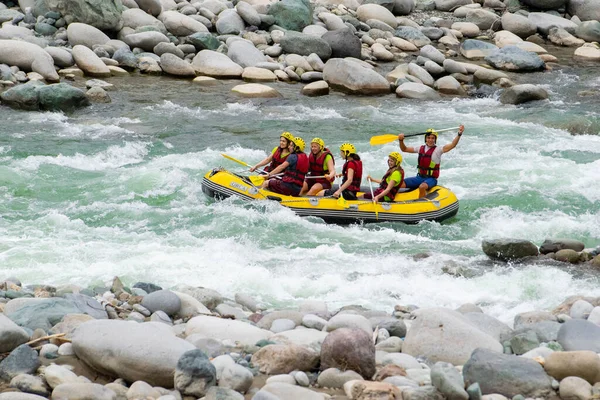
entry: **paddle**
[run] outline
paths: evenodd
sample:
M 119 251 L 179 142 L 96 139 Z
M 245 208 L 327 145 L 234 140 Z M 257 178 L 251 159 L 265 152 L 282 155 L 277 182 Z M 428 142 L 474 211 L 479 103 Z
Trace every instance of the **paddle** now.
M 222 156 L 228 159 L 245 166 L 249 168 L 252 168 L 253 166 L 243 161 L 237 159 L 224 153 L 221 153 Z M 258 169 L 259 172 L 265 175 L 269 173 L 263 169 Z
M 305 176 L 305 179 L 313 179 L 324 178 L 328 177 L 324 175 L 322 176 Z
M 371 137 L 370 142 L 371 146 L 377 145 L 381 145 L 389 143 L 398 140 L 398 135 L 392 134 L 385 134 Z M 427 133 L 429 132 L 419 132 L 421 133 L 405 134 L 404 138 L 428 134 Z M 458 129 L 460 127 L 452 127 L 454 128 L 449 128 L 434 130 L 439 133 L 442 132 L 450 131 Z
M 372 200 L 372 203 L 375 211 L 376 219 L 377 221 L 378 219 L 378 212 L 376 208 L 376 203 L 374 197 L 374 193 L 373 191 L 372 180 L 369 178 L 367 179 L 369 183 Z

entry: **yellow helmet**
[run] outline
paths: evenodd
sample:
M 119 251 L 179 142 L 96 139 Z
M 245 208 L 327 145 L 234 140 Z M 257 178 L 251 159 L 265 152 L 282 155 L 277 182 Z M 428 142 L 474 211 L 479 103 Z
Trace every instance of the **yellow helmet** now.
M 311 143 L 317 143 L 319 146 L 322 151 L 325 147 L 325 142 L 320 138 L 313 138 L 311 141 Z
M 305 146 L 305 141 L 300 137 L 295 137 L 293 140 L 294 143 L 296 147 L 300 149 L 300 151 L 304 152 Z
M 294 140 L 294 135 L 289 132 L 285 131 L 279 136 L 286 139 L 291 142 L 295 141 Z
M 402 162 L 403 158 L 401 154 L 397 152 L 393 152 L 389 154 L 389 158 L 391 158 L 395 160 L 396 162 L 396 166 L 400 166 L 400 165 Z
M 346 154 L 356 154 L 356 149 L 354 145 L 349 143 L 345 143 L 340 146 L 340 150 Z
M 432 135 L 435 137 L 435 141 L 437 142 L 438 134 L 438 132 L 431 128 L 426 130 L 425 138 L 425 142 L 427 137 L 427 136 Z

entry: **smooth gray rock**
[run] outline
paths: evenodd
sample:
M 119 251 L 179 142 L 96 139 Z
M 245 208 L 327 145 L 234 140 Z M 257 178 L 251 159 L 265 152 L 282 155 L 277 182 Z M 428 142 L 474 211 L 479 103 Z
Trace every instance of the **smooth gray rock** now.
M 255 26 L 259 26 L 261 23 L 261 19 L 259 14 L 254 7 L 252 7 L 249 3 L 245 2 L 238 2 L 235 7 L 236 11 L 240 16 L 248 25 Z
M 574 35 L 577 28 L 577 24 L 572 21 L 558 16 L 552 15 L 548 13 L 536 12 L 532 12 L 528 14 L 528 19 L 537 26 L 538 31 L 544 35 L 546 35 L 549 33 L 549 29 L 554 26 L 565 29 L 565 30 Z
M 219 14 L 218 19 L 215 24 L 217 32 L 221 35 L 231 34 L 236 35 L 240 33 L 244 30 L 245 26 L 244 21 L 235 10 L 225 10 Z
M 16 324 L 10 319 L 3 314 L 0 314 L 0 353 L 4 353 L 9 352 L 29 340 L 29 334 L 23 329 Z
M 320 387 L 337 388 L 342 388 L 345 383 L 351 380 L 363 380 L 362 376 L 356 372 L 351 370 L 343 371 L 339 369 L 335 368 L 328 368 L 320 373 L 318 377 L 318 383 Z
M 395 337 L 402 338 L 406 336 L 407 328 L 405 322 L 401 319 L 390 317 L 369 317 L 373 330 L 378 327 L 379 329 L 383 329 L 387 330 L 390 336 Z
M 280 44 L 284 52 L 306 56 L 315 53 L 323 60 L 326 60 L 330 58 L 332 53 L 332 49 L 326 40 L 314 36 L 296 32 L 288 31 L 282 39 L 281 38 Z
M 528 330 L 526 331 L 515 335 L 510 339 L 510 344 L 513 354 L 520 355 L 524 354 L 538 347 L 540 343 L 538 339 L 537 334 L 532 330 Z
M 589 21 L 591 20 L 600 21 L 600 3 L 595 0 L 570 0 L 567 4 L 567 10 L 570 15 L 576 16 L 582 21 Z
M 502 28 L 511 32 L 524 39 L 530 36 L 535 34 L 537 31 L 537 25 L 526 17 L 522 15 L 507 12 L 502 15 L 501 20 Z
M 498 49 L 498 47 L 493 44 L 479 40 L 471 39 L 465 39 L 461 44 L 460 48 L 460 52 L 465 58 L 471 59 L 484 58 Z
M 332 87 L 344 92 L 361 95 L 368 95 L 385 94 L 390 92 L 390 86 L 386 79 L 371 69 L 366 67 L 361 63 L 352 59 L 335 59 L 328 60 L 323 71 L 323 79 Z
M 478 26 L 482 30 L 486 30 L 496 28 L 496 30 L 501 27 L 500 21 L 500 17 L 496 13 L 482 8 L 476 9 L 469 9 L 466 14 L 466 21 L 473 23 Z
M 73 47 L 72 54 L 75 62 L 80 69 L 87 75 L 102 78 L 111 76 L 110 70 L 102 60 L 90 49 L 82 45 L 77 45 Z
M 37 395 L 49 397 L 50 393 L 46 384 L 41 377 L 27 374 L 19 374 L 13 378 L 10 382 L 10 388 L 16 388 L 22 392 Z
M 401 84 L 397 87 L 395 92 L 398 97 L 413 99 L 426 100 L 437 100 L 441 99 L 440 94 L 430 87 L 421 83 L 413 82 L 406 82 Z
M 418 29 L 413 27 L 407 26 L 400 26 L 395 30 L 394 36 L 399 37 L 408 41 L 412 43 L 416 46 L 420 48 L 431 43 L 431 40 L 426 36 Z
M 509 326 L 495 318 L 486 314 L 477 312 L 471 312 L 469 313 L 463 314 L 472 324 L 482 331 L 486 333 L 494 338 L 499 341 L 502 341 L 502 338 L 509 335 L 514 331 Z
M 252 385 L 254 376 L 250 370 L 238 364 L 235 364 L 230 366 L 226 366 L 221 373 L 218 383 L 218 387 L 228 388 L 241 393 L 246 393 Z
M 137 68 L 138 64 L 138 59 L 129 48 L 123 48 L 117 49 L 113 55 L 112 59 L 118 62 L 119 66 L 125 68 L 132 69 Z
M 321 36 L 321 39 L 328 43 L 331 49 L 331 58 L 340 58 L 351 57 L 360 59 L 361 55 L 361 43 L 359 38 L 348 28 L 344 28 L 328 32 Z
M 147 13 L 140 9 L 128 9 L 122 13 L 122 19 L 124 27 L 128 27 L 134 29 L 142 27 L 154 27 L 162 33 L 166 34 L 167 32 L 166 28 L 162 22 L 153 16 Z
M 147 13 L 156 17 L 163 11 L 162 6 L 160 0 L 135 0 L 135 1 L 140 9 Z
M 431 45 L 425 45 L 427 46 L 423 46 L 420 50 L 420 55 L 429 59 L 441 65 L 443 64 L 446 58 L 440 51 Z
M 544 62 L 537 54 L 522 49 L 514 45 L 509 45 L 490 53 L 484 60 L 497 69 L 500 69 L 510 71 L 533 71 L 542 70 L 546 67 Z
M 503 91 L 499 99 L 501 103 L 506 104 L 521 104 L 526 102 L 540 100 L 544 100 L 548 98 L 548 94 L 546 90 L 542 87 L 530 84 L 524 84 L 520 85 L 516 85 L 506 89 Z
M 138 47 L 146 51 L 152 51 L 157 44 L 163 42 L 167 43 L 170 42 L 169 38 L 163 34 L 159 32 L 153 31 L 145 31 L 147 32 L 134 33 L 126 36 L 122 40 L 132 48 Z
M 201 350 L 196 349 L 185 352 L 178 360 L 174 376 L 175 388 L 185 395 L 200 397 L 204 396 L 210 387 L 216 385 L 217 373 L 215 368 L 210 362 L 205 354 Z
M 552 392 L 552 378 L 548 376 L 541 365 L 535 361 L 512 355 L 507 355 L 478 348 L 473 353 L 463 368 L 463 374 L 466 386 L 476 382 L 480 384 L 482 394 L 501 394 L 510 398 L 519 394 L 529 397 L 546 397 Z
M 565 322 L 559 330 L 557 340 L 566 351 L 589 350 L 600 354 L 600 326 L 586 320 L 573 319 Z
M 244 68 L 249 67 L 255 67 L 259 63 L 267 61 L 263 53 L 254 46 L 251 41 L 243 40 L 234 40 L 228 47 L 227 55 L 231 60 Z
M 174 55 L 181 59 L 185 58 L 185 53 L 180 49 L 172 43 L 169 43 L 161 42 L 154 47 L 153 51 L 156 55 L 161 56 L 166 53 L 169 53 Z
M 54 68 L 54 62 L 51 56 L 39 46 L 28 42 L 17 40 L 0 40 L 0 63 L 4 63 L 12 66 L 16 66 L 25 71 L 31 71 L 36 72 L 43 76 L 47 81 L 54 82 L 58 82 L 59 78 L 58 74 Z
M 463 5 L 471 4 L 474 2 L 471 0 L 435 0 L 435 6 L 437 10 L 444 11 L 451 11 L 456 8 Z
M 82 23 L 70 23 L 67 28 L 67 37 L 71 46 L 79 45 L 83 45 L 91 49 L 93 49 L 95 45 L 104 45 L 111 39 L 103 32 L 94 26 Z
M 210 310 L 214 309 L 217 305 L 223 302 L 223 296 L 215 290 L 201 287 L 195 287 L 184 285 L 179 285 L 174 290 L 190 295 L 200 302 Z M 196 64 L 196 59 L 203 59 L 209 55 L 219 58 L 220 63 L 216 63 L 215 68 L 224 68 L 225 70 L 223 74 L 215 74 L 224 77 L 228 74 L 230 68 L 230 64 L 223 61 L 227 60 L 231 63 L 227 56 L 218 53 L 221 57 L 213 55 L 217 52 L 208 52 L 200 51 L 194 59 L 193 64 Z M 241 66 L 235 64 L 236 68 L 235 67 L 236 73 L 239 68 L 239 74 L 236 76 L 241 76 L 242 70 Z M 192 36 L 201 35 L 203 33 L 198 33 Z
M 543 10 L 554 10 L 558 9 L 566 4 L 568 0 L 519 0 L 523 3 L 536 9 Z
M 517 239 L 497 239 L 495 240 L 482 240 L 482 250 L 487 256 L 495 260 L 504 261 L 518 260 L 526 257 L 537 256 L 538 254 L 538 247 L 529 241 Z
M 11 351 L 9 355 L 0 362 L 0 379 L 7 381 L 11 381 L 15 377 L 20 374 L 33 374 L 41 364 L 39 360 L 37 351 L 25 344 L 22 344 Z
M 116 400 L 116 395 L 114 391 L 102 385 L 94 383 L 65 383 L 57 386 L 52 393 L 52 399 L 68 399 L 70 400 L 77 399 L 112 400 Z
M 183 77 L 195 77 L 196 73 L 192 65 L 173 54 L 169 53 L 166 53 L 161 55 L 160 64 L 161 69 L 166 73 L 171 75 Z M 160 306 L 160 310 L 165 312 L 168 315 L 173 315 L 180 311 L 181 306 L 181 302 L 176 294 L 177 302 L 173 299 L 165 302 Z M 143 298 L 145 298 L 158 292 L 155 292 Z M 156 309 L 151 311 L 157 311 Z
M 202 334 L 206 337 L 222 340 L 229 339 L 229 340 L 238 341 L 242 344 L 251 346 L 256 344 L 259 340 L 267 340 L 273 335 L 270 331 L 262 329 L 245 322 L 234 320 L 229 320 L 208 316 L 197 316 L 188 321 L 186 329 L 186 336 L 196 333 Z
M 465 391 L 463 378 L 460 372 L 451 364 L 443 362 L 438 362 L 431 368 L 431 379 L 432 383 L 438 390 L 440 392 L 445 395 L 448 400 L 468 400 L 470 395 Z
M 531 311 L 517 314 L 514 319 L 514 329 L 519 330 L 525 328 L 529 329 L 533 325 L 545 321 L 549 321 L 556 322 L 558 317 L 546 311 Z
M 497 340 L 473 326 L 465 316 L 453 310 L 441 308 L 430 308 L 426 309 L 420 309 L 413 312 L 416 318 L 408 332 L 403 345 L 403 353 L 415 356 L 424 356 L 433 361 L 442 361 L 449 362 L 455 365 L 462 365 L 468 360 L 473 350 L 480 348 L 501 353 L 503 348 Z
M 560 250 L 565 249 L 570 249 L 579 252 L 584 250 L 585 246 L 583 242 L 577 240 L 567 239 L 545 239 L 539 249 L 541 254 L 555 253 Z
M 50 46 L 43 49 L 49 54 L 50 54 L 53 59 L 55 65 L 62 68 L 66 68 L 74 65 L 75 63 L 71 53 L 63 48 L 57 47 L 50 47 Z
M 177 362 L 182 354 L 195 348 L 192 344 L 175 336 L 171 327 L 161 323 L 150 322 L 146 323 L 138 323 L 115 320 L 97 320 L 83 323 L 75 331 L 72 338 L 73 349 L 76 355 L 90 366 L 102 373 L 112 376 L 120 377 L 132 382 L 142 380 L 153 385 L 168 387 L 173 387 L 173 378 Z

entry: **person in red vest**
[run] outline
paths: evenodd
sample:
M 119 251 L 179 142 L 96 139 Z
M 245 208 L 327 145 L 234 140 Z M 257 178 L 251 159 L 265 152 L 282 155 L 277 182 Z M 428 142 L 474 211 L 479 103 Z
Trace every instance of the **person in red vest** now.
M 464 126 L 462 125 L 458 128 L 458 133 L 452 142 L 440 147 L 436 145 L 438 133 L 430 128 L 425 135 L 425 145 L 419 146 L 421 148 L 409 147 L 404 144 L 404 134 L 398 135 L 399 142 L 401 151 L 409 153 L 418 153 L 418 174 L 414 177 L 405 178 L 405 187 L 412 189 L 419 188 L 419 198 L 425 197 L 427 190 L 437 185 L 437 179 L 440 173 L 440 167 L 442 154 L 448 152 L 456 147 L 464 131 Z
M 388 169 L 381 180 L 375 179 L 368 175 L 367 179 L 380 184 L 379 188 L 374 191 L 373 196 L 369 193 L 365 193 L 361 198 L 368 199 L 373 199 L 376 203 L 382 200 L 388 202 L 393 201 L 399 189 L 403 187 L 404 179 L 404 171 L 401 166 L 402 160 L 402 155 L 396 151 L 389 154 L 388 161 Z
M 305 143 L 303 139 L 299 137 L 295 137 L 291 143 L 288 149 L 290 153 L 284 162 L 273 170 L 268 173 L 266 179 L 261 188 L 267 188 L 271 191 L 281 194 L 291 196 L 299 196 L 301 190 L 307 173 L 309 169 L 309 163 L 308 156 L 303 152 L 305 148 Z M 281 179 L 269 179 L 273 176 L 281 172 L 285 172 Z
M 335 178 L 335 172 L 334 159 L 329 149 L 326 148 L 324 141 L 320 138 L 314 138 L 311 142 L 311 151 L 308 156 L 309 158 L 309 175 L 305 181 L 301 193 L 301 195 L 313 196 L 325 189 L 330 189 Z M 311 178 L 309 177 L 325 176 L 321 178 Z
M 337 190 L 329 189 L 319 192 L 316 196 L 331 196 L 337 198 L 341 196 L 346 200 L 357 200 L 357 194 L 360 190 L 360 186 L 362 178 L 362 162 L 358 154 L 357 154 L 355 146 L 349 143 L 345 143 L 340 146 L 340 153 L 345 162 L 342 171 L 342 184 Z
M 250 167 L 250 171 L 253 172 L 261 166 L 269 164 L 269 165 L 263 169 L 268 172 L 273 170 L 284 162 L 290 153 L 288 148 L 293 141 L 294 137 L 291 133 L 286 131 L 281 134 L 280 139 L 280 144 L 272 150 L 271 154 L 251 168 Z

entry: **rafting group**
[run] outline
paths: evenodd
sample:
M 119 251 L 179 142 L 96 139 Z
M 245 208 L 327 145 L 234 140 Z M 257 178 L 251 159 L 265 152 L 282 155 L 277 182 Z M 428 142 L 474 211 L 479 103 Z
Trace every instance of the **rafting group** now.
M 289 132 L 283 132 L 280 137 L 279 146 L 275 147 L 269 156 L 250 168 L 250 172 L 259 171 L 267 175 L 260 188 L 288 196 L 321 196 L 338 198 L 342 197 L 346 200 L 370 199 L 374 202 L 391 202 L 400 188 L 419 189 L 419 198 L 425 197 L 428 189 L 436 186 L 439 175 L 442 155 L 456 147 L 464 131 L 464 126 L 460 125 L 455 139 L 443 146 L 437 146 L 438 132 L 429 128 L 425 133 L 425 144 L 418 147 L 407 147 L 404 142 L 405 137 L 418 135 L 416 134 L 407 135 L 401 134 L 397 135 L 401 152 L 418 154 L 418 175 L 406 178 L 401 164 L 403 157 L 398 151 L 390 153 L 387 161 L 388 169 L 380 180 L 367 175 L 368 182 L 376 182 L 380 186 L 374 191 L 358 195 L 363 174 L 363 165 L 354 145 L 346 142 L 340 146 L 340 155 L 344 161 L 341 174 L 336 174 L 334 157 L 321 138 L 311 139 L 309 155 L 305 153 L 306 142 L 300 137 L 296 137 Z M 337 189 L 332 186 L 337 176 L 343 180 Z M 397 140 L 395 134 L 391 140 Z M 266 165 L 264 169 L 259 168 Z

